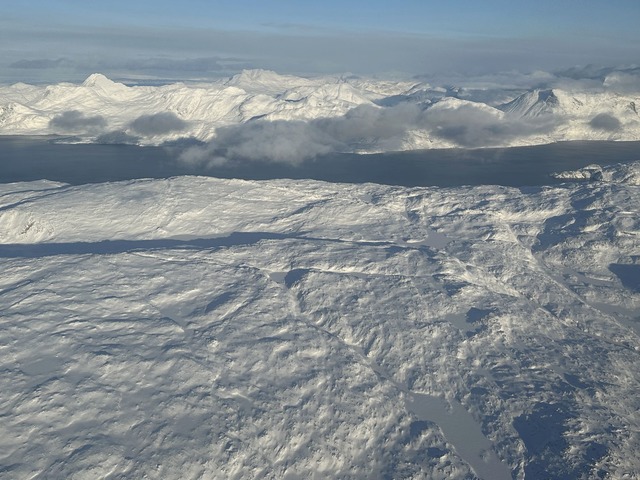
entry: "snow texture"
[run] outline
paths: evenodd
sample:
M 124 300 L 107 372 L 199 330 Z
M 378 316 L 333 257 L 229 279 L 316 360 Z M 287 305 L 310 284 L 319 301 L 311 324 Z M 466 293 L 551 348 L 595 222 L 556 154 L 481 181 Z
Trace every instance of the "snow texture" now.
M 261 182 L 192 177 L 74 186 L 44 181 L 0 185 L 0 472 L 7 478 L 423 478 L 427 479 L 636 478 L 640 475 L 640 369 L 640 189 L 640 164 L 603 168 L 597 181 L 553 187 L 517 189 L 504 187 L 409 188 L 283 180 Z M 152 95 L 148 89 L 135 90 L 93 76 L 83 87 L 59 86 L 53 90 L 95 89 L 92 94 Z M 171 99 L 173 86 L 162 91 Z
M 206 84 L 176 84 L 160 86 L 128 86 L 113 81 L 100 74 L 93 74 L 81 85 L 66 83 L 47 86 L 34 86 L 21 83 L 0 87 L 0 135 L 33 135 L 52 134 L 68 136 L 72 141 L 113 143 L 119 139 L 126 143 L 157 144 L 186 138 L 213 142 L 215 150 L 233 150 L 237 145 L 228 140 L 266 133 L 273 139 L 274 155 L 302 157 L 305 149 L 286 144 L 293 137 L 314 144 L 320 137 L 325 142 L 311 149 L 311 156 L 331 151 L 370 152 L 432 148 L 509 146 L 541 144 L 569 140 L 640 140 L 640 118 L 637 107 L 640 103 L 637 90 L 614 90 L 617 84 L 610 79 L 600 87 L 589 90 L 537 89 L 529 91 L 466 89 L 455 87 L 436 87 L 420 82 L 395 82 L 347 77 L 302 78 L 263 70 L 249 70 L 228 79 Z M 244 127 L 250 130 L 229 133 L 228 127 Z M 341 141 L 336 144 L 335 133 L 341 133 Z

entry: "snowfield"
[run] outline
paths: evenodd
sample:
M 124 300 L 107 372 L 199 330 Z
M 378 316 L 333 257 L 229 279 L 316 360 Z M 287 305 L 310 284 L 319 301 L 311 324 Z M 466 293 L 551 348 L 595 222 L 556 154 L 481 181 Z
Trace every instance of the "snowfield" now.
M 521 189 L 503 187 L 409 188 L 283 180 L 261 182 L 188 177 L 75 186 L 44 181 L 0 185 L 0 472 L 8 478 L 238 478 L 402 478 L 451 479 L 596 478 L 629 479 L 640 477 L 640 199 L 640 163 L 602 168 L 596 181 Z M 34 87 L 14 86 L 34 108 L 24 115 L 25 131 L 46 126 L 59 91 L 65 91 L 65 106 L 92 91 L 92 110 L 108 103 L 116 117 L 128 109 L 129 97 L 164 95 L 170 105 L 172 88 L 125 88 L 95 77 L 93 85 L 54 87 L 46 97 Z M 189 112 L 205 112 L 208 90 L 199 90 Z M 341 92 L 335 110 L 362 98 Z M 122 92 L 117 102 L 103 102 L 102 90 Z M 269 96 L 251 100 L 269 104 Z
M 79 85 L 68 83 L 45 86 L 19 84 L 0 86 L 0 135 L 60 135 L 70 142 L 124 143 L 155 145 L 187 139 L 213 143 L 222 150 L 234 147 L 229 142 L 229 128 L 236 136 L 241 126 L 249 126 L 251 136 L 266 128 L 270 138 L 277 134 L 279 143 L 285 143 L 293 137 L 303 137 L 306 144 L 321 140 L 332 151 L 368 153 L 384 151 L 458 147 L 502 147 L 541 144 L 572 140 L 640 140 L 640 93 L 619 92 L 605 80 L 601 87 L 573 91 L 559 88 L 523 90 L 445 88 L 418 81 L 398 82 L 350 77 L 303 78 L 261 70 L 247 70 L 231 78 L 209 83 L 179 83 L 161 86 L 124 85 L 95 73 Z M 298 148 L 293 156 L 303 155 L 304 149 Z M 305 131 L 301 134 L 300 123 L 306 124 Z

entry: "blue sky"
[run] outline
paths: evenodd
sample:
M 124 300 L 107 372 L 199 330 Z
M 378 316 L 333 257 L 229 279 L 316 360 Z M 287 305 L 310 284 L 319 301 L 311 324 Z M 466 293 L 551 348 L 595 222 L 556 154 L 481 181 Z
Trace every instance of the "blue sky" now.
M 640 63 L 640 28 L 640 0 L 536 0 L 465 0 L 433 2 L 426 0 L 369 1 L 233 0 L 214 1 L 200 0 L 113 0 L 98 2 L 79 0 L 1 0 L 0 9 L 0 81 L 48 81 L 81 78 L 96 70 L 115 77 L 197 79 L 227 75 L 243 68 L 268 68 L 284 73 L 310 74 L 337 73 L 476 74 L 508 70 L 550 70 L 590 64 L 609 66 Z

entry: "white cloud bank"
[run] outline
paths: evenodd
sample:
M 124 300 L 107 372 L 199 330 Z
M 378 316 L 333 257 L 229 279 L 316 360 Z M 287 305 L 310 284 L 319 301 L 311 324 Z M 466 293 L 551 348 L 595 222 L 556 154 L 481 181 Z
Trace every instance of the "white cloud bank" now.
M 522 136 L 549 132 L 557 124 L 555 119 L 542 119 L 507 118 L 499 111 L 486 106 L 449 98 L 444 107 L 439 104 L 431 108 L 405 102 L 391 107 L 382 108 L 365 105 L 354 108 L 341 117 L 317 119 L 309 121 L 257 121 L 219 128 L 214 139 L 208 145 L 192 147 L 184 152 L 181 157 L 184 162 L 197 165 L 216 165 L 237 160 L 260 161 L 297 164 L 329 153 L 378 148 L 383 144 L 387 150 L 401 149 L 406 136 L 413 131 L 426 131 L 434 137 L 460 147 L 483 147 L 506 144 Z

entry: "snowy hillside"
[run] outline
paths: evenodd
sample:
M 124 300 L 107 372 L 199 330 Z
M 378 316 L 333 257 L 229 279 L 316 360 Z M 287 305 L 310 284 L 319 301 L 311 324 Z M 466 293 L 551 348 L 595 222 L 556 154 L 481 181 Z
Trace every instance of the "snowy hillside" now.
M 9 478 L 423 478 L 427 479 L 628 478 L 640 477 L 640 396 L 640 263 L 640 163 L 603 169 L 595 182 L 529 189 L 484 186 L 471 188 L 407 188 L 284 180 L 257 182 L 191 177 L 73 186 L 45 181 L 0 185 L 0 310 L 1 472 Z M 133 98 L 142 105 L 169 105 L 180 88 L 200 99 L 182 108 L 205 112 L 211 97 L 228 99 L 239 87 L 123 87 L 98 76 L 92 86 L 62 85 L 39 92 L 20 86 L 37 119 L 74 102 L 87 115 L 124 115 Z
M 254 123 L 279 122 L 278 130 L 283 139 L 294 136 L 298 123 L 333 118 L 340 128 L 355 135 L 338 147 L 342 151 L 370 152 L 393 149 L 400 150 L 440 147 L 476 147 L 529 145 L 565 140 L 640 140 L 640 97 L 631 93 L 617 93 L 609 87 L 576 92 L 558 89 L 534 90 L 515 95 L 510 89 L 502 93 L 464 90 L 456 87 L 440 87 L 418 82 L 396 82 L 350 77 L 303 78 L 261 70 L 248 70 L 229 79 L 207 84 L 176 84 L 161 86 L 125 86 L 96 73 L 80 85 L 65 83 L 48 86 L 31 86 L 23 84 L 0 86 L 0 135 L 55 134 L 68 137 L 68 141 L 110 143 L 117 142 L 155 144 L 182 139 L 193 139 L 216 142 L 219 129 Z M 504 97 L 514 95 L 507 103 L 495 104 L 487 99 Z
M 558 89 L 536 90 L 524 94 L 499 108 L 509 114 L 524 117 L 553 117 L 564 120 L 556 128 L 554 134 L 556 139 L 563 140 L 583 139 L 588 138 L 597 140 L 612 139 L 622 139 L 625 131 L 630 132 L 638 130 L 640 118 L 638 107 L 640 98 L 609 92 L 573 93 Z

